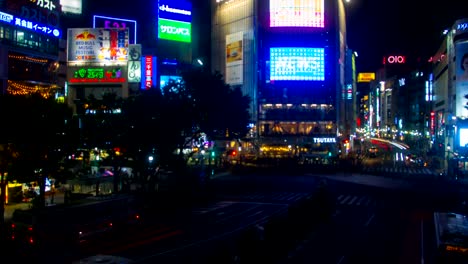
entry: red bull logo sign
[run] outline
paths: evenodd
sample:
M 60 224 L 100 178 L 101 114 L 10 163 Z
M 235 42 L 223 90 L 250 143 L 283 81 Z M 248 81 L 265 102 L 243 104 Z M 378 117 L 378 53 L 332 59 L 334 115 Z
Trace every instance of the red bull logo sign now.
M 94 40 L 96 39 L 96 35 L 86 31 L 83 32 L 75 36 L 75 39 L 78 40 Z

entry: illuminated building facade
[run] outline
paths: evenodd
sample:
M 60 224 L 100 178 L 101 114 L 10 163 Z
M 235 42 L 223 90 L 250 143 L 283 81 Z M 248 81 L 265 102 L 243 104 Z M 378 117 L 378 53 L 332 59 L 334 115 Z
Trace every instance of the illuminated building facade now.
M 2 62 L 2 67 L 0 67 L 0 89 L 2 93 L 21 94 L 39 93 L 45 97 L 55 96 L 60 91 L 63 86 L 58 85 L 57 74 L 59 67 L 58 59 L 59 47 L 59 43 L 62 36 L 62 32 L 60 28 L 60 21 L 61 7 L 58 0 L 40 1 L 35 2 L 26 0 L 11 0 L 9 1 L 0 1 L 0 59 Z
M 351 124 L 346 129 L 345 102 L 348 90 L 355 91 L 354 78 L 349 78 L 349 87 L 345 86 L 346 52 L 346 31 L 344 6 L 342 0 L 330 1 L 319 0 L 301 1 L 288 1 L 270 0 L 266 1 L 248 0 L 238 0 L 224 1 L 212 1 L 212 69 L 221 72 L 225 77 L 225 82 L 233 87 L 239 86 L 245 95 L 249 96 L 252 100 L 250 112 L 258 136 L 263 139 L 279 139 L 292 138 L 297 142 L 312 142 L 314 138 L 332 138 L 338 143 L 338 137 L 349 135 Z
M 448 174 L 456 173 L 453 169 L 461 170 L 466 174 L 468 171 L 468 163 L 467 159 L 468 153 L 468 67 L 468 19 L 461 19 L 454 22 L 453 26 L 449 29 L 439 49 L 432 59 L 433 67 L 433 76 L 432 85 L 434 92 L 433 111 L 431 114 L 431 127 L 434 132 L 434 141 L 445 158 L 445 168 L 452 169 L 447 171 Z M 458 164 L 449 165 L 453 160 L 458 160 Z

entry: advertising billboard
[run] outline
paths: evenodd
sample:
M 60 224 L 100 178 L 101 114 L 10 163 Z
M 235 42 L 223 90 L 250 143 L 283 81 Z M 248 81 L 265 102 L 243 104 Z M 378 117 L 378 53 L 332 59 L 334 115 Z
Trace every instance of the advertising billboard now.
M 270 27 L 306 27 L 323 28 L 325 24 L 324 21 L 324 0 L 304 0 L 300 1 L 294 0 L 270 0 Z
M 160 87 L 163 88 L 167 85 L 172 81 L 176 83 L 180 83 L 183 80 L 181 76 L 169 75 L 161 75 L 160 78 Z
M 128 56 L 128 48 L 129 44 L 128 29 L 108 28 L 110 29 L 100 28 L 70 28 L 68 31 L 68 62 L 127 62 Z
M 243 36 L 244 36 L 243 32 L 237 32 L 237 33 L 226 35 L 226 75 L 225 79 L 227 84 L 233 85 L 234 84 L 242 84 L 243 82 Z
M 191 43 L 191 23 L 163 19 L 159 19 L 158 32 L 158 38 L 163 39 L 175 41 Z
M 455 44 L 456 58 L 455 62 L 456 76 L 456 117 L 468 117 L 468 41 L 463 41 Z
M 190 43 L 191 41 L 191 36 L 192 32 L 191 28 L 192 16 L 192 6 L 190 2 L 181 0 L 158 0 L 158 38 L 161 39 Z
M 459 130 L 459 147 L 468 147 L 468 128 L 466 127 L 461 127 Z
M 60 4 L 62 7 L 62 12 L 67 13 L 75 14 L 80 15 L 82 14 L 82 0 L 60 0 Z
M 277 47 L 275 48 L 270 48 L 270 80 L 279 80 L 302 81 L 325 81 L 325 52 L 323 48 L 290 47 Z
M 374 81 L 376 77 L 375 78 L 375 73 L 367 72 L 361 72 L 363 73 L 358 73 L 357 80 L 358 83 L 363 82 L 369 82 Z
M 128 82 L 131 83 L 139 83 L 141 80 L 141 55 L 142 49 L 141 44 L 130 44 L 129 46 L 128 67 Z
M 137 38 L 136 34 L 137 30 L 137 22 L 134 20 L 123 19 L 104 16 L 94 15 L 93 18 L 93 28 L 119 28 L 124 29 L 128 28 L 129 32 L 129 44 L 136 44 L 136 40 Z

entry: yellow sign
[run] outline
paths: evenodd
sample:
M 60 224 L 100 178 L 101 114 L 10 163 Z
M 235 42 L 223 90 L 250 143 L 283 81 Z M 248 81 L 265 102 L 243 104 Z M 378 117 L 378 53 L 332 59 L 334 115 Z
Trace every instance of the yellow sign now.
M 358 78 L 357 82 L 370 82 L 374 80 L 375 80 L 375 73 L 358 73 Z
M 462 253 L 466 253 L 468 252 L 468 248 L 458 246 L 446 245 L 446 250 L 449 251 L 453 251 Z

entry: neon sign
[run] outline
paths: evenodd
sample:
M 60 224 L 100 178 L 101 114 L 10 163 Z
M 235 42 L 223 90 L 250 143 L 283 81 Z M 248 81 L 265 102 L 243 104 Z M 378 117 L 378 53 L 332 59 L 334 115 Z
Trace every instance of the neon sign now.
M 47 34 L 48 35 L 52 35 L 56 37 L 60 37 L 61 33 L 60 29 L 48 27 L 48 26 L 41 25 L 37 23 L 23 19 L 19 18 L 15 18 L 15 25 L 35 31 Z
M 190 2 L 182 0 L 159 0 L 158 7 L 158 11 L 157 9 L 159 19 L 166 19 L 170 20 L 186 22 L 190 23 L 192 20 L 192 6 Z
M 55 9 L 56 6 L 54 4 L 52 0 L 37 0 L 37 6 L 38 6 L 45 9 L 51 10 L 51 11 Z M 33 2 L 35 1 L 30 1 Z
M 5 22 L 11 24 L 14 20 L 14 25 L 20 27 L 24 28 L 49 35 L 56 37 L 60 37 L 61 33 L 61 30 L 57 28 L 50 27 L 43 25 L 27 20 L 21 18 L 15 17 L 12 15 L 6 13 L 0 12 L 0 21 Z
M 11 23 L 14 18 L 12 15 L 1 12 L 0 13 L 0 21 L 6 22 L 7 23 Z
M 146 56 L 144 57 L 145 63 L 145 89 L 149 89 L 152 87 L 153 83 L 152 77 L 153 73 L 153 57 L 151 56 Z
M 392 64 L 402 64 L 406 63 L 406 57 L 404 56 L 390 56 L 386 58 L 384 56 L 384 60 L 383 64 L 389 63 Z
M 70 83 L 113 83 L 117 82 L 121 83 L 126 81 L 126 79 L 122 77 L 122 69 L 120 68 L 109 69 L 99 68 L 82 68 L 74 72 L 73 76 L 74 77 L 70 79 Z
M 159 19 L 158 35 L 160 39 L 164 39 L 191 43 L 191 24 L 189 23 L 178 21 L 169 20 L 163 19 Z
M 124 29 L 128 28 L 129 32 L 129 44 L 134 44 L 136 43 L 137 35 L 136 36 L 137 28 L 137 22 L 134 20 L 123 19 L 111 17 L 95 15 L 93 17 L 93 28 L 100 28 L 100 27 L 108 29 L 111 28 L 120 28 Z

